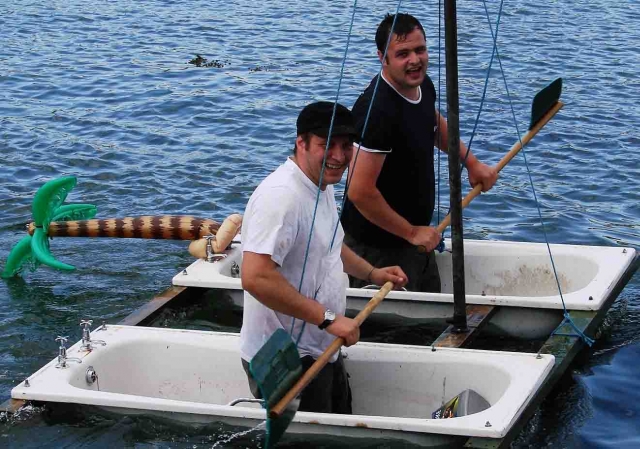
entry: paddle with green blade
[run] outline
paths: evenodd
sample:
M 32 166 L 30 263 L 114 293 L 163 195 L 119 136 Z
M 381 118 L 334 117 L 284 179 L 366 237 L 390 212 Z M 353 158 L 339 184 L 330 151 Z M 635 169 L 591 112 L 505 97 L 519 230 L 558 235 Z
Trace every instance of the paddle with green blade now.
M 299 396 L 302 391 L 316 376 L 344 344 L 344 339 L 338 337 L 304 374 L 296 346 L 286 331 L 279 329 L 270 338 L 250 362 L 250 371 L 260 389 L 267 412 L 267 422 L 265 448 L 269 449 L 275 446 L 288 427 L 297 412 L 300 403 Z M 379 304 L 393 288 L 393 282 L 387 282 L 372 298 L 365 307 L 354 319 L 359 326 L 364 322 Z
M 562 78 L 558 78 L 537 93 L 532 101 L 531 114 L 531 119 L 528 131 L 521 139 L 516 142 L 495 167 L 499 173 L 537 133 L 547 124 L 564 105 L 559 99 L 562 91 Z M 471 201 L 482 193 L 482 184 L 477 184 L 465 197 L 462 201 L 462 208 L 466 208 Z M 450 215 L 447 215 L 437 228 L 438 232 L 442 233 L 450 223 L 451 219 Z

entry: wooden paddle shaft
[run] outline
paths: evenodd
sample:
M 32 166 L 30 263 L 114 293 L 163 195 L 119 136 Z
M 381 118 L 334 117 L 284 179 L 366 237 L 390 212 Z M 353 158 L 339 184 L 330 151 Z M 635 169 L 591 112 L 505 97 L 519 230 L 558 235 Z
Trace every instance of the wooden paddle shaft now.
M 281 416 L 289 403 L 299 395 L 302 391 L 316 376 L 329 361 L 334 354 L 344 345 L 344 338 L 337 338 L 302 376 L 291 389 L 270 411 L 270 418 L 277 418 Z M 393 288 L 393 283 L 388 280 L 384 285 L 372 298 L 367 304 L 364 309 L 360 311 L 354 319 L 359 327 Z
M 499 162 L 496 166 L 497 171 L 500 172 L 518 153 L 546 124 L 564 105 L 561 101 L 557 101 L 537 123 L 532 129 L 527 132 L 523 138 L 514 144 L 509 151 Z M 462 208 L 467 207 L 470 202 L 476 197 L 482 193 L 482 184 L 477 184 L 465 197 L 462 201 Z M 436 228 L 439 234 L 443 233 L 445 229 L 449 226 L 451 219 L 450 215 L 447 215 Z

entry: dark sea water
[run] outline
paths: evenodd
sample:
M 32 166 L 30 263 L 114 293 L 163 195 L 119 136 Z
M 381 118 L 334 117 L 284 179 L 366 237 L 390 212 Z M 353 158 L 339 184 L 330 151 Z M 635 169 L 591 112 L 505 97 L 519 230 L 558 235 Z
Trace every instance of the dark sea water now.
M 232 212 L 242 212 L 249 196 L 260 180 L 285 160 L 293 145 L 296 113 L 310 100 L 335 99 L 353 3 L 334 1 L 170 1 L 17 1 L 0 0 L 0 264 L 23 235 L 34 193 L 45 181 L 74 174 L 79 182 L 67 201 L 97 204 L 101 218 L 151 214 L 191 214 L 220 220 Z M 555 77 L 564 77 L 564 108 L 527 148 L 527 157 L 550 242 L 640 247 L 640 137 L 640 4 L 636 1 L 515 1 L 505 2 L 499 30 L 499 49 L 519 128 L 527 130 L 532 96 Z M 169 285 L 173 275 L 192 261 L 185 242 L 94 239 L 54 239 L 50 246 L 55 257 L 78 268 L 69 274 L 42 267 L 20 279 L 0 282 L 0 401 L 10 398 L 10 389 L 57 355 L 56 335 L 80 338 L 80 318 L 116 323 Z M 520 435 L 515 447 L 640 448 L 640 275 L 636 274 L 609 312 L 605 331 L 592 350 L 579 360 Z M 0 420 L 0 447 L 74 447 L 199 448 L 216 446 L 255 447 L 255 437 L 224 444 L 230 433 L 211 427 L 195 433 L 150 420 L 64 414 L 52 416 L 38 409 Z M 499 184 L 465 211 L 465 235 L 470 238 L 544 242 L 523 156 L 519 155 L 502 173 Z M 461 135 L 468 142 L 479 105 L 491 51 L 491 38 L 482 2 L 460 1 L 458 6 L 460 55 Z M 349 107 L 377 70 L 372 34 L 384 13 L 396 10 L 396 1 L 359 1 L 339 97 Z M 498 64 L 494 64 L 473 149 L 484 162 L 496 163 L 518 138 Z M 429 71 L 438 89 L 438 2 L 405 1 L 401 9 L 419 17 L 427 29 L 431 61 Z M 494 28 L 499 2 L 491 0 L 488 5 Z M 198 55 L 208 60 L 203 67 L 188 63 Z M 209 316 L 209 328 L 225 328 Z

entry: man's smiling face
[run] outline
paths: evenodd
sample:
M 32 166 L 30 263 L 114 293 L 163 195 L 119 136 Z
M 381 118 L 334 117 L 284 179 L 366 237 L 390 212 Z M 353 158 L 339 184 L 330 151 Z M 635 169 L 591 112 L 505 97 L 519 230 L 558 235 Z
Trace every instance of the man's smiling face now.
M 297 149 L 295 156 L 295 161 L 302 171 L 317 185 L 319 184 L 323 161 L 328 138 L 318 136 L 313 134 L 309 134 L 306 139 L 302 136 L 298 136 L 296 141 Z M 323 191 L 327 185 L 338 183 L 342 178 L 344 172 L 349 165 L 353 154 L 353 140 L 350 136 L 339 135 L 331 136 L 321 188 Z
M 428 64 L 428 55 L 425 36 L 419 28 L 414 28 L 414 30 L 404 36 L 399 36 L 394 33 L 391 38 L 383 66 L 383 73 L 385 77 L 394 87 L 401 94 L 409 98 L 414 98 L 416 92 L 416 88 L 424 81 Z M 378 52 L 379 58 L 382 59 L 382 53 Z

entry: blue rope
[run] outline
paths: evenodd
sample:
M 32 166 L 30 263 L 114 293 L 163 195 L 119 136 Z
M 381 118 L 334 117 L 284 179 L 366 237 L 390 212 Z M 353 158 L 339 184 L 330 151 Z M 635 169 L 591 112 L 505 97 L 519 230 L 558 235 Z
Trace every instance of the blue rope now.
M 440 114 L 441 108 L 441 81 L 442 77 L 441 72 L 442 65 L 441 61 L 442 49 L 441 39 L 442 23 L 441 19 L 442 1 L 439 0 L 438 5 L 438 96 L 438 114 Z M 440 204 L 441 188 L 440 184 L 441 178 L 441 153 L 438 149 L 437 154 L 437 165 L 438 169 L 437 186 L 437 222 L 440 223 Z M 441 131 L 438 125 L 436 135 L 436 140 L 440 145 L 440 135 Z M 444 231 L 443 233 L 443 239 L 444 237 Z
M 461 163 L 461 171 L 468 157 L 486 96 L 487 87 L 494 56 L 497 56 L 511 110 L 532 189 L 546 244 L 563 307 L 564 317 L 563 321 L 554 331 L 551 335 L 579 336 L 587 345 L 591 346 L 594 340 L 586 336 L 575 324 L 567 311 L 552 254 L 545 226 L 522 141 L 502 64 L 497 46 L 497 37 L 504 0 L 501 0 L 496 26 L 496 33 L 494 34 L 485 0 L 483 0 L 484 6 L 493 40 L 492 54 L 486 76 L 480 105 L 465 157 Z M 321 191 L 320 187 L 324 174 L 337 105 L 355 16 L 357 0 L 354 0 L 353 11 L 344 55 L 342 63 L 326 148 L 324 155 L 312 221 L 312 226 L 308 238 L 301 278 L 298 290 L 301 291 L 302 287 L 317 210 Z M 397 16 L 402 0 L 399 0 L 381 63 L 381 69 L 377 78 L 372 97 L 368 109 L 360 139 L 362 141 L 367 128 L 370 115 L 382 73 L 382 63 L 385 59 Z M 352 174 L 348 174 L 340 212 L 332 238 L 330 246 L 330 251 L 333 247 L 344 206 L 346 200 Z M 438 219 L 440 211 L 440 155 L 438 151 Z M 568 323 L 576 332 L 576 334 L 560 333 L 559 328 Z M 436 249 L 440 252 L 444 251 L 444 236 L 441 236 L 441 240 Z M 296 342 L 296 347 L 302 336 L 306 323 L 304 321 Z M 359 143 L 354 160 L 354 168 L 361 146 Z M 439 92 L 441 83 L 440 76 L 441 65 L 439 52 Z M 292 336 L 295 322 L 293 317 L 290 333 Z M 439 47 L 441 29 L 439 19 Z M 440 95 L 438 95 L 439 103 L 440 110 Z M 317 295 L 318 291 L 315 292 L 314 299 Z
M 503 6 L 504 0 L 501 1 L 496 22 L 496 28 L 495 37 L 491 26 L 491 22 L 488 13 L 486 2 L 486 0 L 483 0 L 488 23 L 490 27 L 493 39 L 492 52 L 488 69 L 487 70 L 480 104 L 474 125 L 464 158 L 461 162 L 460 172 L 466 166 L 466 162 L 471 149 L 472 144 L 479 122 L 486 96 L 486 94 L 494 57 L 497 51 L 497 41 L 499 28 Z
M 586 344 L 590 347 L 595 343 L 595 340 L 585 335 L 583 331 L 576 326 L 569 314 L 565 308 L 564 312 L 564 316 L 563 320 L 559 326 L 553 331 L 551 335 L 556 335 L 572 337 L 579 337 Z M 559 332 L 560 328 L 568 323 L 572 327 L 575 332 L 573 333 L 569 333 Z
M 444 235 L 442 235 L 439 244 L 433 249 L 441 253 L 445 251 L 445 242 Z
M 376 80 L 370 104 L 369 105 L 360 137 L 360 142 L 362 142 L 367 129 L 371 111 L 375 99 L 382 74 L 383 61 L 385 60 L 392 36 L 398 14 L 402 1 L 403 0 L 399 0 L 397 5 L 396 10 L 387 41 L 383 55 L 380 62 L 380 71 Z M 353 173 L 349 172 L 347 176 L 347 181 L 345 184 L 345 188 L 339 214 L 339 219 L 333 234 L 332 243 L 333 244 L 344 208 L 346 202 L 348 190 L 352 179 Z M 355 168 L 357 160 L 361 147 L 361 143 L 359 143 L 353 161 L 352 166 Z
M 377 92 L 382 73 L 383 61 L 385 60 L 397 17 L 402 1 L 403 0 L 399 0 L 396 8 L 396 12 L 391 27 L 383 55 L 380 64 L 381 69 L 378 75 L 370 103 L 368 108 L 360 138 L 360 142 L 362 142 L 367 128 L 370 115 Z M 332 249 L 337 233 L 338 227 L 339 227 L 347 196 L 348 191 L 352 176 L 351 171 L 347 175 L 347 179 L 339 213 L 338 216 L 338 220 L 334 229 L 330 247 Z M 353 162 L 353 168 L 356 164 L 358 155 L 360 151 L 361 144 L 359 142 Z M 355 3 L 354 5 L 354 14 L 355 12 Z
M 593 346 L 594 340 L 587 336 L 576 326 L 567 310 L 555 264 L 550 247 L 549 241 L 536 192 L 521 136 L 518 126 L 513 105 L 507 83 L 505 72 L 502 65 L 497 45 L 495 45 L 495 51 L 502 75 L 514 123 L 518 136 L 533 195 L 546 245 L 562 304 L 563 308 L 563 320 L 559 326 L 553 331 L 551 335 L 561 335 L 577 337 L 581 338 L 588 346 Z M 575 331 L 575 334 L 568 334 L 558 332 L 561 327 L 568 323 Z M 494 35 L 485 0 L 484 5 L 492 37 Z
M 487 14 L 487 20 L 491 30 L 493 43 L 489 66 L 486 72 L 483 90 L 479 107 L 469 141 L 465 155 L 460 164 L 460 173 L 462 173 L 464 167 L 466 167 L 466 162 L 470 152 L 472 144 L 479 122 L 485 100 L 493 62 L 494 56 L 497 52 L 497 42 L 498 32 L 504 0 L 501 0 L 496 25 L 496 32 L 494 36 L 490 20 L 486 6 L 486 1 L 484 1 L 485 10 Z
M 312 225 L 310 230 L 306 248 L 301 277 L 298 289 L 299 293 L 301 291 L 307 263 L 312 235 L 317 213 L 321 191 L 322 182 L 326 166 L 326 162 L 330 145 L 335 116 L 340 93 L 349 46 L 355 17 L 355 13 L 358 0 L 354 0 L 352 16 L 343 57 L 341 67 L 337 90 L 333 108 L 327 141 L 325 148 L 317 192 L 312 221 Z M 306 326 L 306 322 L 304 320 L 295 343 L 297 347 Z M 330 252 L 332 248 L 339 222 L 339 218 L 334 231 L 334 236 L 330 245 Z M 290 334 L 292 337 L 296 318 L 292 318 Z M 320 288 L 318 288 L 313 296 L 315 301 Z
M 480 103 L 465 155 L 460 163 L 460 173 L 462 173 L 464 167 L 466 167 L 466 162 L 471 150 L 472 143 L 477 129 L 485 100 L 493 62 L 497 49 L 497 42 L 498 32 L 504 0 L 501 0 L 496 26 L 496 33 L 494 37 L 491 30 L 493 39 L 492 52 L 489 65 L 486 72 L 483 90 Z M 440 179 L 441 175 L 440 170 L 440 152 L 438 152 L 438 222 L 440 222 Z M 440 111 L 440 61 L 439 64 L 439 90 L 438 97 L 439 103 L 438 107 Z M 444 244 L 442 240 L 440 245 L 436 249 L 440 252 L 444 252 Z M 491 26 L 487 11 L 487 19 L 491 28 Z M 440 20 L 439 22 L 439 41 L 440 39 Z M 484 3 L 486 12 L 486 0 Z M 449 208 L 448 215 L 450 212 Z

